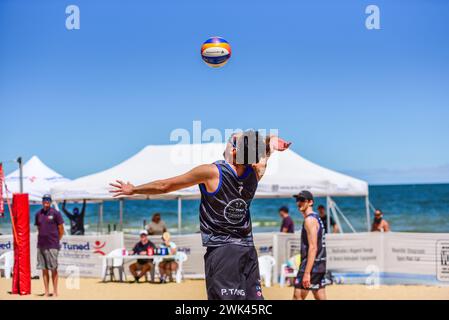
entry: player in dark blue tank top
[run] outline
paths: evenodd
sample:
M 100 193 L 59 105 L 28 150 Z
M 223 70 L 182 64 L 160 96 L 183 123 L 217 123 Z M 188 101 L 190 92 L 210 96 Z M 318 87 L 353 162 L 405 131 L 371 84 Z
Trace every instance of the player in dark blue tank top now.
M 253 239 L 250 212 L 250 205 L 257 189 L 258 181 L 256 173 L 250 165 L 247 165 L 242 175 L 239 177 L 230 164 L 223 160 L 214 162 L 219 171 L 219 186 L 216 191 L 211 193 L 206 190 L 204 184 L 200 184 L 201 195 L 200 212 L 200 227 L 203 245 L 207 247 L 216 247 L 230 244 L 234 244 L 244 246 L 253 246 Z
M 301 262 L 295 282 L 294 299 L 304 300 L 311 290 L 315 298 L 321 300 L 326 299 L 326 294 L 325 289 L 326 281 L 325 277 L 326 271 L 326 251 L 324 225 L 318 214 L 313 211 L 314 197 L 309 191 L 302 191 L 295 196 L 298 208 L 304 217 L 304 220 L 301 232 Z
M 241 299 L 263 299 L 259 274 L 257 253 L 254 247 L 250 213 L 250 205 L 256 191 L 258 183 L 265 171 L 269 157 L 273 151 L 285 151 L 291 145 L 276 136 L 260 138 L 257 132 L 252 131 L 232 135 L 225 148 L 224 156 L 225 160 L 217 161 L 212 164 L 201 165 L 182 175 L 137 186 L 118 180 L 110 185 L 115 188 L 111 191 L 115 197 L 139 194 L 150 195 L 167 193 L 197 185 L 199 185 L 201 193 L 200 214 L 200 227 L 203 245 L 207 247 L 205 258 L 206 287 L 209 299 L 228 299 L 232 300 Z M 263 141 L 262 155 L 257 142 L 255 150 L 248 142 L 250 137 L 255 137 L 256 141 Z

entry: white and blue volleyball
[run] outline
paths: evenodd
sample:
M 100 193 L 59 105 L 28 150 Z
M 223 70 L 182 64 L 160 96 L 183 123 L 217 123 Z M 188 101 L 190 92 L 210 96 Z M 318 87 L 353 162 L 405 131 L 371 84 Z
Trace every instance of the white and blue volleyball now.
M 204 42 L 201 48 L 201 55 L 204 62 L 211 67 L 218 68 L 224 66 L 228 61 L 231 56 L 231 48 L 229 43 L 224 39 L 220 37 L 211 37 Z

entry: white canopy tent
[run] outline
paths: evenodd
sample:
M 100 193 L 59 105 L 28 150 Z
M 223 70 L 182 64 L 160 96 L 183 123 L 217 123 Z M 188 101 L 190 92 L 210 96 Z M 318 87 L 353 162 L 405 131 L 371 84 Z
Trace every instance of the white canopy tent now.
M 210 163 L 223 158 L 224 144 L 217 143 L 201 144 L 153 145 L 148 146 L 130 158 L 107 170 L 80 178 L 54 187 L 51 192 L 55 200 L 70 200 L 74 201 L 83 199 L 92 200 L 112 200 L 109 184 L 117 179 L 131 182 L 135 184 L 141 184 L 182 174 L 200 164 Z M 309 190 L 316 196 L 325 196 L 329 201 L 331 196 L 359 196 L 368 197 L 368 184 L 364 181 L 324 168 L 303 158 L 292 150 L 288 150 L 274 153 L 270 159 L 268 168 L 258 187 L 256 198 L 272 198 L 289 197 L 305 189 Z M 179 208 L 178 221 L 178 227 L 181 227 L 181 199 L 196 199 L 200 197 L 199 188 L 197 186 L 162 195 L 131 197 L 137 199 L 178 199 Z
M 29 200 L 32 202 L 41 202 L 43 194 L 50 193 L 51 188 L 60 184 L 69 182 L 70 180 L 64 177 L 50 168 L 41 161 L 37 156 L 34 156 L 23 165 L 23 192 L 29 194 Z M 12 194 L 20 192 L 20 170 L 17 169 L 5 177 L 5 183 L 9 191 L 3 190 L 4 199 L 5 197 L 12 198 Z

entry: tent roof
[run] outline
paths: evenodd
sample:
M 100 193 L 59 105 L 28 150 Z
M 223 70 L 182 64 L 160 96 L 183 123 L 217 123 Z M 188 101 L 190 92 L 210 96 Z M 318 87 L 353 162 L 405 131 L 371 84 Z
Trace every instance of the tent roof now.
M 223 157 L 224 144 L 218 143 L 203 144 L 151 145 L 146 147 L 132 157 L 109 169 L 94 174 L 79 178 L 67 183 L 53 187 L 51 191 L 55 200 L 77 200 L 81 199 L 100 200 L 112 200 L 109 184 L 117 179 L 131 182 L 137 185 L 182 174 L 200 164 L 211 163 Z M 268 168 L 259 185 L 256 197 L 272 198 L 277 197 L 289 197 L 304 189 L 310 190 L 317 196 L 366 196 L 368 192 L 368 186 L 366 182 L 336 172 L 317 165 L 303 158 L 290 149 L 286 151 L 274 153 L 270 159 Z M 165 195 L 150 196 L 154 199 L 173 199 L 179 197 L 191 199 L 200 197 L 199 187 L 195 186 Z M 151 198 L 146 196 L 133 198 Z
M 69 182 L 70 180 L 64 177 L 50 168 L 41 161 L 37 156 L 34 156 L 23 165 L 23 191 L 29 194 L 29 200 L 35 202 L 40 202 L 44 193 L 50 193 L 51 188 L 59 184 Z M 11 198 L 13 193 L 17 193 L 20 192 L 20 177 L 19 168 L 5 177 L 5 182 L 8 188 L 8 197 Z M 7 194 L 4 191 L 4 196 Z

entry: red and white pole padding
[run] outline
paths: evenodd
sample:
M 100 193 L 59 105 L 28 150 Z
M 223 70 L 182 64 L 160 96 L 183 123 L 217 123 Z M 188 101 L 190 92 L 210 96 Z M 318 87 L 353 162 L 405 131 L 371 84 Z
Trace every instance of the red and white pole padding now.
M 29 199 L 28 194 L 13 194 L 12 217 L 12 223 L 14 236 L 14 265 L 12 289 L 12 293 L 23 295 L 31 294 L 31 274 L 30 251 L 30 218 Z

